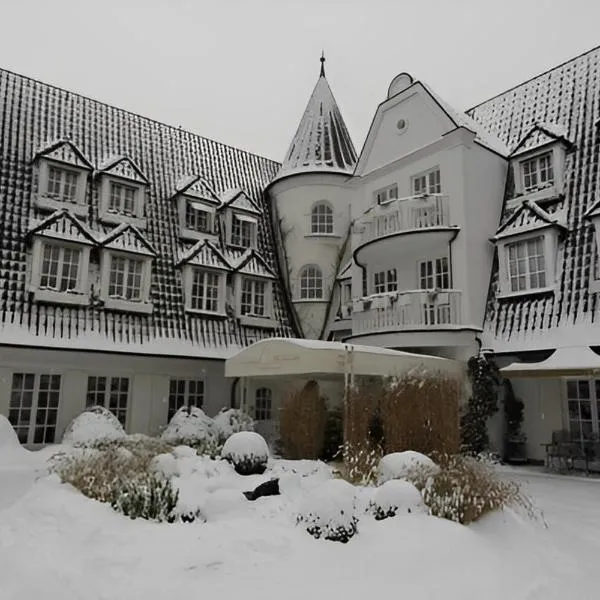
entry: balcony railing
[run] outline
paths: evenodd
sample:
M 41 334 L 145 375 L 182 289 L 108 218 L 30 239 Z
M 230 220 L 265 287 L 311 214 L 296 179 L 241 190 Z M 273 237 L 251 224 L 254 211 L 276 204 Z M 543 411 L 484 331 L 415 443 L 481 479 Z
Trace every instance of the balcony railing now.
M 358 221 L 356 228 L 360 235 L 360 244 L 388 235 L 407 231 L 450 226 L 449 213 L 449 196 L 441 194 L 431 194 L 397 199 L 384 205 L 376 205 Z
M 352 317 L 352 328 L 353 334 L 359 334 L 373 332 L 397 331 L 404 329 L 442 329 L 461 324 L 461 292 L 456 290 L 418 290 L 414 291 L 397 292 L 372 296 L 355 301 L 354 309 Z

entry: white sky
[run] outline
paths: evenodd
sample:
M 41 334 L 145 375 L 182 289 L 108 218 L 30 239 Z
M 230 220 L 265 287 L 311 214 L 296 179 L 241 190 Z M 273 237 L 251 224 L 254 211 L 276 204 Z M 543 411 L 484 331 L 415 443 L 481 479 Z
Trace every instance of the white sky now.
M 326 74 L 359 152 L 378 103 L 384 99 L 391 79 L 403 70 L 428 83 L 453 106 L 463 110 L 595 46 L 600 44 L 600 2 L 594 0 L 89 0 L 0 0 L 0 66 L 138 113 L 277 160 L 282 160 L 319 74 L 321 48 L 326 51 Z

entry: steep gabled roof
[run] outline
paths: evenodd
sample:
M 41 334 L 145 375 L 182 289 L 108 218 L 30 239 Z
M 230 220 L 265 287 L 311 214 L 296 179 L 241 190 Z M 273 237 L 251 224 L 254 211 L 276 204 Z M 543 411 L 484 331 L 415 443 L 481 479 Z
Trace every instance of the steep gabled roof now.
M 180 254 L 177 266 L 190 265 L 206 267 L 220 270 L 231 271 L 232 267 L 219 250 L 211 241 L 206 239 L 198 242 L 192 247 Z
M 234 266 L 234 271 L 241 274 L 272 279 L 276 278 L 276 275 L 266 262 L 255 249 L 249 249 L 240 256 Z
M 226 191 L 221 195 L 221 209 L 229 207 L 258 215 L 262 213 L 260 206 L 255 202 L 242 190 L 238 188 L 234 188 Z
M 123 223 L 110 232 L 100 241 L 100 245 L 105 248 L 150 256 L 154 257 L 158 254 L 151 244 L 139 230 L 134 225 L 127 223 Z
M 105 160 L 99 165 L 98 170 L 101 174 L 109 174 L 140 183 L 148 184 L 149 182 L 147 178 L 140 168 L 132 159 L 127 156 L 121 155 L 113 156 Z
M 93 170 L 93 166 L 80 150 L 70 141 L 66 139 L 60 139 L 42 144 L 34 156 L 33 160 L 42 157 L 54 160 L 89 170 Z
M 98 241 L 93 232 L 65 208 L 56 211 L 47 217 L 32 224 L 27 232 L 28 236 L 35 235 L 48 238 L 71 241 L 88 245 L 97 245 Z
M 309 100 L 297 130 L 293 138 L 280 169 L 277 173 L 275 180 L 291 175 L 310 172 L 326 172 L 351 174 L 357 161 L 357 154 L 338 106 L 325 76 L 322 57 L 321 73 Z
M 192 175 L 181 178 L 175 185 L 175 193 L 173 197 L 175 197 L 179 194 L 183 194 L 201 199 L 218 206 L 221 203 L 216 192 L 206 179 L 199 175 Z
M 536 123 L 517 145 L 511 153 L 513 157 L 521 154 L 544 146 L 550 143 L 559 142 L 564 144 L 568 147 L 572 146 L 572 142 L 568 139 L 566 129 L 556 124 L 542 123 Z
M 497 240 L 517 235 L 523 233 L 553 226 L 563 227 L 563 226 L 556 214 L 551 214 L 539 207 L 535 202 L 525 200 L 522 204 L 498 229 L 493 239 Z

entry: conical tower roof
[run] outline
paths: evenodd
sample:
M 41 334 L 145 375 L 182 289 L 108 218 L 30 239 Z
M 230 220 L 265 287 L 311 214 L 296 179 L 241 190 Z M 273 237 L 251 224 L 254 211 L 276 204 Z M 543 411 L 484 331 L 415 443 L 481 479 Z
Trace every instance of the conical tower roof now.
M 346 126 L 325 75 L 324 65 L 325 59 L 322 55 L 320 76 L 310 98 L 298 128 L 275 180 L 291 175 L 310 172 L 327 172 L 351 174 L 357 161 L 357 155 Z

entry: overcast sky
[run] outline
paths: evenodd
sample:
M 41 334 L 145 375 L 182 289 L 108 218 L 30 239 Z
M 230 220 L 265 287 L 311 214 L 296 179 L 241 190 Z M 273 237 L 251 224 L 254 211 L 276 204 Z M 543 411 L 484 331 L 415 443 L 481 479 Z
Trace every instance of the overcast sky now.
M 595 46 L 600 44 L 600 2 L 594 0 L 85 0 L 0 0 L 0 66 L 144 115 L 277 160 L 282 160 L 319 74 L 321 48 L 325 50 L 327 76 L 358 151 L 361 147 L 378 103 L 384 99 L 390 80 L 403 70 L 428 83 L 451 104 L 461 111 Z

